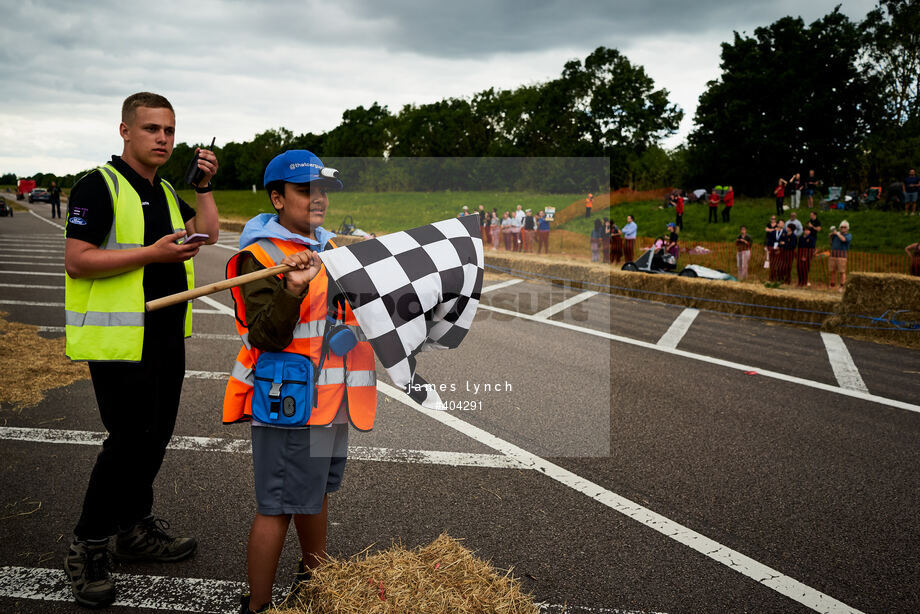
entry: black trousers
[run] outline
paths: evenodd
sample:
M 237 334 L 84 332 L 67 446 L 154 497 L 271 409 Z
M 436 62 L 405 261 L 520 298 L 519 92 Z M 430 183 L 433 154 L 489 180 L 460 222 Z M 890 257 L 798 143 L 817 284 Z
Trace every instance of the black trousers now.
M 683 230 L 683 226 L 682 222 L 683 214 L 676 214 L 676 226 L 681 230 Z
M 710 206 L 709 211 L 708 222 L 714 222 L 718 223 L 718 206 Z
M 722 221 L 728 223 L 726 222 L 730 222 L 730 219 L 731 207 L 723 207 L 721 214 L 722 216 Z
M 783 206 L 784 198 L 782 197 L 776 197 L 776 214 L 779 219 L 783 216 L 784 204 Z
M 175 425 L 185 368 L 184 343 L 181 318 L 172 313 L 147 313 L 142 361 L 138 363 L 124 362 L 90 362 L 89 366 L 101 419 L 109 434 L 96 460 L 85 496 L 81 516 L 74 532 L 77 539 L 102 539 L 113 535 L 118 528 L 128 528 L 151 513 L 153 502 L 153 484 L 162 462 Z
M 61 218 L 61 207 L 60 200 L 56 199 L 51 201 L 51 217 L 53 218 L 58 217 L 56 218 Z

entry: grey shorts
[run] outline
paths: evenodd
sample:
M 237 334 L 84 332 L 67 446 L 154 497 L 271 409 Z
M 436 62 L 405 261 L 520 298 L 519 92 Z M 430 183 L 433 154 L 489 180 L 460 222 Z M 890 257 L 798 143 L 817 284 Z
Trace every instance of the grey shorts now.
M 321 512 L 324 495 L 338 490 L 341 484 L 347 457 L 348 423 L 332 425 L 328 427 L 313 427 L 300 429 L 257 426 L 251 427 L 253 468 L 258 513 L 265 515 L 316 514 Z

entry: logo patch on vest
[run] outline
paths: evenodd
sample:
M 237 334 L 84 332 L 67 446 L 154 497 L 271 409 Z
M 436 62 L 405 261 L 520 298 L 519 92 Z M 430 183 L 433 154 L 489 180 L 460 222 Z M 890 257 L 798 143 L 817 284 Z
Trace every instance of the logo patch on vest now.
M 70 217 L 68 221 L 69 223 L 82 226 L 87 224 L 87 222 L 81 217 L 74 216 Z

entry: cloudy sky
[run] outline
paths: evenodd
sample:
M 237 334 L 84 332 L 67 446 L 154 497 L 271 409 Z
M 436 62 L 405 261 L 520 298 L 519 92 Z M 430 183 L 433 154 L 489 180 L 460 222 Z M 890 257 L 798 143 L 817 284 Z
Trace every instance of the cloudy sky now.
M 719 77 L 719 43 L 787 15 L 800 15 L 809 23 L 841 4 L 843 13 L 860 20 L 874 5 L 875 0 L 607 0 L 466 0 L 462 1 L 350 0 L 320 2 L 312 0 L 163 0 L 142 2 L 106 0 L 0 0 L 0 173 L 75 172 L 95 166 L 123 148 L 117 133 L 121 101 L 132 92 L 146 90 L 167 95 L 177 112 L 177 141 L 194 142 L 249 140 L 258 132 L 283 126 L 297 133 L 327 131 L 337 125 L 344 110 L 377 101 L 395 111 L 403 105 L 466 96 L 490 87 L 508 88 L 558 77 L 566 60 L 583 58 L 598 46 L 616 47 L 649 73 L 687 113 L 679 133 L 665 143 L 671 146 L 683 141 L 690 129 L 697 100 L 707 81 Z

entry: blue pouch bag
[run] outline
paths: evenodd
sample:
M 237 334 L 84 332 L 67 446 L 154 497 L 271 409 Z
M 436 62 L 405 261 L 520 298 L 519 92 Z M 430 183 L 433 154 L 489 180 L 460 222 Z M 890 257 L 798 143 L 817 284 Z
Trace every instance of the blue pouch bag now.
M 268 425 L 287 427 L 301 427 L 306 425 L 310 417 L 314 403 L 315 393 L 314 367 L 310 359 L 299 354 L 284 352 L 267 352 L 260 355 L 255 368 L 252 404 L 252 415 L 254 420 Z

